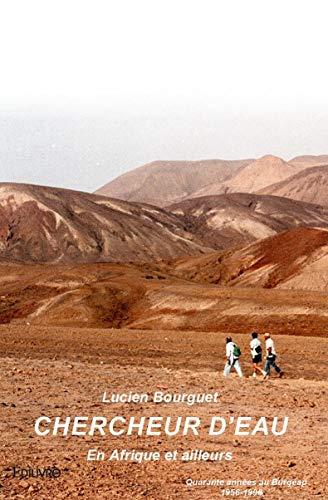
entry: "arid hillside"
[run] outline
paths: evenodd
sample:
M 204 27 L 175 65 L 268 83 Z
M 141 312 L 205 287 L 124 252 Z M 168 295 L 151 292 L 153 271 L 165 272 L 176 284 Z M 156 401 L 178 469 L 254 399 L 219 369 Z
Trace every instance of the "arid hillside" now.
M 253 160 L 237 160 L 233 161 L 223 160 L 203 160 L 201 161 L 155 161 L 128 172 L 120 176 L 97 190 L 96 194 L 109 196 L 129 201 L 137 201 L 144 202 L 163 207 L 171 203 L 175 203 L 189 197 L 193 196 L 195 192 L 203 188 L 207 190 L 215 183 L 220 183 L 229 178 Z
M 291 199 L 303 201 L 311 203 L 317 203 L 321 205 L 328 205 L 328 164 L 323 166 L 309 168 L 300 172 L 294 176 L 284 181 L 272 185 L 260 190 L 259 193 L 285 197 Z
M 202 282 L 214 283 L 220 285 L 243 288 L 250 287 L 308 290 L 328 291 L 328 230 L 316 228 L 298 228 L 261 240 L 245 247 L 224 252 L 211 254 L 198 258 L 191 257 L 178 260 L 175 264 L 178 276 Z
M 59 262 L 118 261 L 122 262 L 135 261 L 141 262 L 172 258 L 182 255 L 197 253 L 206 251 L 203 245 L 191 234 L 186 230 L 181 219 L 158 208 L 140 204 L 133 204 L 118 200 L 70 190 L 22 184 L 5 184 L 0 184 L 0 259 L 10 261 L 33 262 Z
M 248 332 L 254 328 L 295 335 L 326 336 L 328 321 L 328 209 L 321 206 L 267 195 L 245 194 L 232 194 L 187 200 L 164 209 L 140 203 L 133 203 L 74 191 L 26 185 L 0 184 L 0 236 L 1 248 L 0 279 L 0 324 L 24 324 L 26 328 L 41 325 L 75 327 L 136 329 L 208 332 Z
M 299 226 L 328 228 L 328 208 L 279 197 L 240 193 L 232 193 L 224 195 L 212 196 L 189 199 L 165 208 L 176 215 L 183 217 L 190 232 L 214 249 L 221 249 L 249 243 Z

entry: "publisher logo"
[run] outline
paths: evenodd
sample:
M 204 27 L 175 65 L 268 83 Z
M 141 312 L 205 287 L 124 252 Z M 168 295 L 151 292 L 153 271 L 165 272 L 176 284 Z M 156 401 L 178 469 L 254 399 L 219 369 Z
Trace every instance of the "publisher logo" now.
M 60 477 L 63 471 L 67 471 L 68 469 L 61 470 L 57 467 L 34 467 L 36 468 L 26 467 L 14 466 L 7 470 L 11 476 L 18 479 L 37 478 L 50 478 L 55 479 Z

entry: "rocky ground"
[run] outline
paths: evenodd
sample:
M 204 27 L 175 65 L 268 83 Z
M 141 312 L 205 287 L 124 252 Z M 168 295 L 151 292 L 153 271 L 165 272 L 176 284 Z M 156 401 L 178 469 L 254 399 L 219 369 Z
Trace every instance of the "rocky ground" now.
M 251 370 L 247 347 L 249 339 L 247 335 L 233 335 L 244 353 L 242 361 L 245 378 L 241 380 L 233 376 L 226 380 L 221 375 L 224 362 L 224 334 L 217 333 L 63 328 L 21 325 L 5 325 L 0 327 L 1 376 L 0 423 L 2 472 L 0 494 L 3 499 L 69 499 L 83 497 L 89 499 L 133 498 L 168 499 L 209 499 L 221 497 L 223 488 L 219 486 L 187 486 L 187 480 L 247 480 L 298 479 L 308 482 L 304 487 L 265 486 L 262 497 L 276 500 L 288 498 L 297 499 L 326 498 L 328 494 L 326 475 L 327 465 L 327 358 L 328 339 L 322 338 L 275 336 L 280 362 L 285 371 L 285 379 L 273 377 L 268 381 L 250 378 Z M 177 437 L 156 436 L 104 437 L 37 437 L 34 432 L 34 420 L 40 416 L 108 416 L 198 416 L 206 423 L 214 414 L 225 417 L 250 416 L 256 419 L 263 415 L 268 418 L 288 416 L 290 421 L 287 433 L 283 437 L 261 436 L 234 436 L 230 431 L 220 437 L 209 436 L 205 425 L 199 436 Z M 90 448 L 99 448 L 107 454 L 116 449 L 166 452 L 170 450 L 186 451 L 195 450 L 233 452 L 233 461 L 215 461 L 169 462 L 164 460 L 138 463 L 105 461 L 93 462 L 85 460 Z M 184 393 L 219 392 L 219 402 L 190 406 L 183 404 L 155 404 L 152 400 L 153 391 Z M 132 391 L 150 394 L 146 404 L 105 404 L 100 401 L 104 391 L 111 393 Z M 62 472 L 60 478 L 13 478 L 13 466 L 24 468 L 58 467 Z

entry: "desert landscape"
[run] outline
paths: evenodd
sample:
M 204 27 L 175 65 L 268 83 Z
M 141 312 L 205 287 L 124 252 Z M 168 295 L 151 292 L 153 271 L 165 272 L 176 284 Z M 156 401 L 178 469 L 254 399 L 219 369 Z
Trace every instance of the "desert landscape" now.
M 305 487 L 265 486 L 262 496 L 270 499 L 327 497 L 328 491 L 322 472 L 327 465 L 328 283 L 328 156 L 300 156 L 287 161 L 269 154 L 261 158 L 240 160 L 158 161 L 138 167 L 91 193 L 46 186 L 11 183 L 0 183 L 0 305 L 2 477 L 0 483 L 0 498 L 148 498 L 157 499 L 186 498 L 205 499 L 222 497 L 222 488 L 200 485 L 188 486 L 186 480 L 235 480 L 300 479 L 306 481 Z M 32 424 L 39 415 L 121 415 L 222 415 L 290 416 L 290 432 L 278 439 L 271 436 L 238 439 L 228 434 L 218 439 L 204 434 L 188 439 L 179 436 L 170 438 L 117 437 L 112 441 L 88 437 L 37 437 Z M 171 449 L 233 452 L 233 461 L 183 462 L 87 462 L 87 449 L 99 446 L 122 449 L 157 450 L 163 453 Z M 219 404 L 199 404 L 191 408 L 183 404 L 157 404 L 104 406 L 100 399 L 104 390 L 115 392 L 145 392 L 150 395 L 158 389 L 170 392 L 219 392 Z M 253 378 L 249 347 L 251 331 L 272 333 L 285 377 Z M 231 334 L 242 350 L 241 364 L 245 377 L 224 379 L 225 337 Z M 12 466 L 59 467 L 63 474 L 57 479 L 13 478 Z
M 68 328 L 33 326 L 1 326 L 1 412 L 2 458 L 1 497 L 14 499 L 133 498 L 169 499 L 174 498 L 222 498 L 222 488 L 215 486 L 187 486 L 186 480 L 243 480 L 300 479 L 307 482 L 303 487 L 272 486 L 263 488 L 264 494 L 259 497 L 277 500 L 294 499 L 326 498 L 328 492 L 324 474 L 327 464 L 327 371 L 327 338 L 318 338 L 313 347 L 313 338 L 282 335 L 276 338 L 281 362 L 286 372 L 286 379 L 273 378 L 268 381 L 250 378 L 238 379 L 233 375 L 228 379 L 223 378 L 225 334 L 217 332 L 185 332 L 154 330 Z M 198 437 L 142 437 L 134 436 L 114 438 L 84 437 L 37 437 L 34 433 L 34 420 L 40 416 L 95 415 L 146 415 L 196 415 L 205 419 L 214 415 L 230 416 L 250 415 L 256 418 L 264 414 L 270 421 L 273 416 L 290 416 L 290 431 L 283 437 L 236 437 L 229 433 L 218 438 L 202 434 Z M 232 462 L 203 461 L 181 462 L 86 462 L 88 449 L 99 448 L 109 452 L 115 449 L 157 450 L 163 453 L 169 450 L 197 450 L 233 452 Z M 141 405 L 115 404 L 109 408 L 100 401 L 104 390 L 116 392 L 139 392 L 151 394 L 155 391 L 196 393 L 220 392 L 219 404 L 201 404 L 193 406 L 148 403 Z M 63 472 L 57 479 L 12 478 L 12 466 L 57 467 Z M 248 335 L 233 335 L 245 354 L 241 362 L 246 376 L 252 374 L 248 355 Z M 317 362 L 313 370 L 313 357 Z

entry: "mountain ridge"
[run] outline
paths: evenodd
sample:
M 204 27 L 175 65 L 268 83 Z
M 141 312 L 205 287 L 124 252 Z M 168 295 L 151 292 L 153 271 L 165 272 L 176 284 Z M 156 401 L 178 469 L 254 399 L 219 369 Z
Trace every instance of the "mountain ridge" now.
M 39 262 L 136 261 L 144 261 L 170 258 L 177 254 L 196 253 L 208 250 L 196 238 L 185 230 L 183 222 L 179 218 L 160 209 L 146 204 L 130 203 L 124 201 L 71 190 L 26 184 L 2 183 L 0 187 L 0 255 L 2 259 L 27 262 Z
M 328 163 L 328 155 L 314 156 L 308 155 L 296 157 L 288 161 L 274 155 L 268 154 L 256 159 L 234 160 L 223 160 L 167 161 L 157 160 L 138 167 L 122 174 L 98 189 L 95 193 L 132 201 L 143 202 L 162 207 L 191 198 L 235 192 L 256 192 L 278 182 L 288 179 L 301 171 L 316 165 L 321 165 L 326 158 Z
M 227 179 L 241 168 L 253 160 L 210 160 L 188 161 L 156 161 L 143 165 L 125 173 L 96 190 L 95 194 L 108 195 L 123 199 L 127 201 L 137 201 L 149 203 L 162 207 L 171 203 L 178 202 L 192 195 L 193 192 L 207 185 Z

